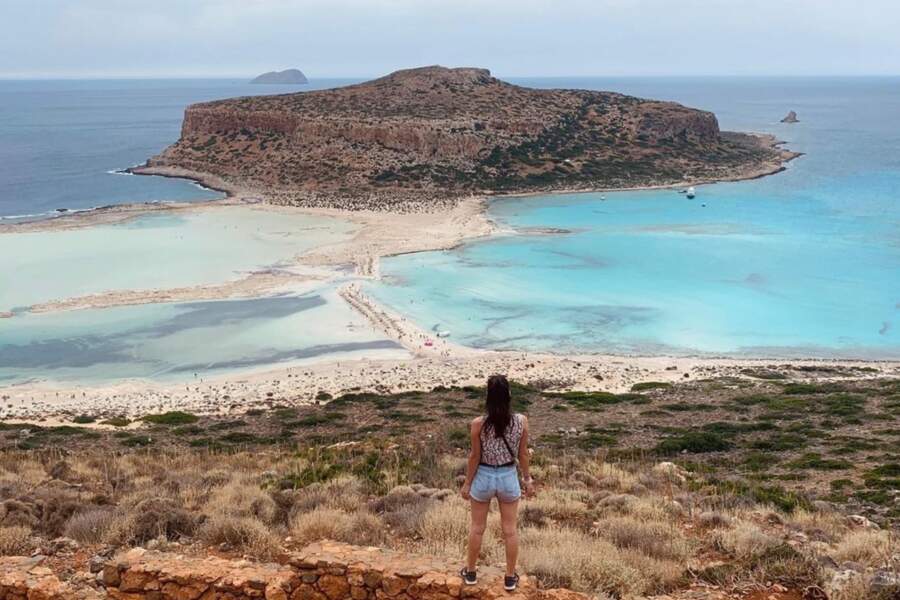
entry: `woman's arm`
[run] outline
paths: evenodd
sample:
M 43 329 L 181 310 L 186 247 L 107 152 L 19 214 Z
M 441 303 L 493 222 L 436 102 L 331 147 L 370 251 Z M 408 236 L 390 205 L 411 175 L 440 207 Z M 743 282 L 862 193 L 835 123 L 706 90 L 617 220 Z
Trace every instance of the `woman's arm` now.
M 526 496 L 534 496 L 534 485 L 533 480 L 530 474 L 530 455 L 528 449 L 528 444 L 529 430 L 527 417 L 523 416 L 523 431 L 518 450 L 518 460 L 523 479 L 525 486 L 525 492 Z
M 461 490 L 461 494 L 464 499 L 468 500 L 472 482 L 480 462 L 481 457 L 480 452 L 481 452 L 480 433 L 482 424 L 482 420 L 480 417 L 473 420 L 470 425 L 470 451 L 467 463 L 466 478 Z

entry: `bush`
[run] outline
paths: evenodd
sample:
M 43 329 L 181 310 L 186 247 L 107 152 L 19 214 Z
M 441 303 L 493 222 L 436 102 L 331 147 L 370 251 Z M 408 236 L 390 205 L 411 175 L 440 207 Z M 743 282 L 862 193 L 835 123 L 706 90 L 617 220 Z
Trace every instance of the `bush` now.
M 185 425 L 197 422 L 200 419 L 196 415 L 181 411 L 170 411 L 165 413 L 145 415 L 142 419 L 145 422 L 160 425 Z
M 431 496 L 420 493 L 409 486 L 402 485 L 392 489 L 388 494 L 370 502 L 369 507 L 372 511 L 380 515 L 383 521 L 391 528 L 393 532 L 406 537 L 414 535 L 420 528 L 425 515 L 436 501 Z
M 30 539 L 31 535 L 31 529 L 25 526 L 15 525 L 16 526 L 0 527 L 0 556 L 11 556 L 28 554 L 31 549 Z
M 93 544 L 102 542 L 113 525 L 116 514 L 115 510 L 109 507 L 91 507 L 70 517 L 64 528 L 64 535 L 81 543 Z
M 306 513 L 319 508 L 326 508 L 338 510 L 349 513 L 360 509 L 365 503 L 361 483 L 353 476 L 341 476 L 325 482 L 311 484 L 297 491 L 294 496 L 293 513 Z
M 673 587 L 681 579 L 683 568 L 670 561 L 660 561 L 631 550 L 620 550 L 608 541 L 592 535 L 563 527 L 554 526 L 545 528 L 523 528 L 520 537 L 522 541 L 522 564 L 527 571 L 548 587 L 568 587 L 578 591 L 594 594 L 600 592 L 615 597 L 626 597 L 664 592 Z
M 657 452 L 670 455 L 685 451 L 693 453 L 701 453 L 721 451 L 725 451 L 731 449 L 733 445 L 731 441 L 721 434 L 709 431 L 697 431 L 684 433 L 680 435 L 665 439 L 658 443 L 656 447 Z
M 836 561 L 841 562 L 847 561 L 860 563 L 866 566 L 875 568 L 880 567 L 891 558 L 892 548 L 891 536 L 889 532 L 885 531 L 860 530 L 851 532 L 837 543 L 834 550 L 833 557 Z
M 634 383 L 631 388 L 631 392 L 639 392 L 651 390 L 662 389 L 670 389 L 673 384 L 666 382 L 651 381 L 647 382 Z
M 362 511 L 350 514 L 338 510 L 326 508 L 318 508 L 310 512 L 295 515 L 291 524 L 291 534 L 299 544 L 304 544 L 323 539 L 328 539 L 358 545 L 379 545 L 384 542 L 386 535 L 383 524 L 379 518 L 366 511 Z
M 248 517 L 253 517 L 264 523 L 270 524 L 274 522 L 277 510 L 276 504 L 272 497 L 258 486 L 250 484 L 236 478 L 213 490 L 204 507 L 204 512 L 210 516 L 243 518 Z
M 690 554 L 690 545 L 678 529 L 671 523 L 643 520 L 628 516 L 608 518 L 598 522 L 595 527 L 597 534 L 610 541 L 618 547 L 636 550 L 647 556 L 658 559 L 684 561 Z
M 218 514 L 211 517 L 202 525 L 197 536 L 206 543 L 211 545 L 226 544 L 257 557 L 265 559 L 272 558 L 278 551 L 280 547 L 279 538 L 267 528 L 265 524 L 256 517 L 238 517 Z
M 764 532 L 756 525 L 742 520 L 730 529 L 717 533 L 717 544 L 721 549 L 739 560 L 747 560 L 781 544 L 780 540 Z
M 174 540 L 193 533 L 196 525 L 195 517 L 170 498 L 152 497 L 140 500 L 131 506 L 125 508 L 123 518 L 116 520 L 108 532 L 106 538 L 106 543 L 139 545 L 156 538 L 162 537 L 168 540 Z

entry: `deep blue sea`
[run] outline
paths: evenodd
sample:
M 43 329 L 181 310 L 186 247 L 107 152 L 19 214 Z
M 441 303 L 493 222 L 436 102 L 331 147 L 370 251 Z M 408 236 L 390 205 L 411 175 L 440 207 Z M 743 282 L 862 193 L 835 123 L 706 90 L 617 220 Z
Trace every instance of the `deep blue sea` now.
M 219 197 L 217 193 L 202 189 L 190 182 L 159 177 L 141 177 L 119 174 L 115 172 L 142 163 L 178 139 L 185 107 L 192 103 L 239 96 L 293 92 L 345 84 L 348 80 L 319 80 L 303 86 L 251 85 L 245 80 L 176 80 L 54 80 L 28 81 L 0 80 L 0 217 L 48 215 L 61 208 L 75 210 L 130 202 L 202 200 Z
M 451 250 L 394 257 L 382 261 L 383 282 L 370 284 L 370 293 L 427 328 L 450 330 L 455 342 L 483 348 L 616 353 L 900 358 L 900 79 L 664 79 L 515 79 L 529 86 L 603 89 L 678 102 L 716 112 L 723 129 L 773 133 L 806 155 L 791 163 L 786 172 L 757 180 L 701 186 L 694 201 L 669 190 L 496 199 L 489 212 L 510 234 Z M 349 81 L 321 80 L 304 87 L 254 86 L 238 80 L 121 80 L 113 81 L 0 81 L 0 217 L 54 214 L 59 207 L 72 210 L 125 202 L 209 199 L 219 195 L 182 180 L 115 174 L 119 170 L 142 162 L 178 138 L 184 106 L 194 102 L 251 94 L 278 93 L 338 85 Z M 309 307 L 259 300 L 235 306 L 235 300 L 203 304 L 222 318 L 220 322 L 170 318 L 197 309 L 186 303 L 38 315 L 24 312 L 0 321 L 0 380 L 12 382 L 34 379 L 96 380 L 129 377 L 169 377 L 200 364 L 208 371 L 321 355 L 384 341 L 324 330 L 307 317 Z M 56 289 L 23 262 L 0 275 L 0 287 L 17 286 L 16 296 L 28 297 L 28 285 Z M 65 254 L 107 265 L 103 243 L 96 251 Z M 321 308 L 338 321 L 351 318 L 330 300 Z M 801 123 L 786 125 L 778 122 L 791 109 L 798 113 Z M 534 235 L 534 228 L 568 229 L 569 234 Z

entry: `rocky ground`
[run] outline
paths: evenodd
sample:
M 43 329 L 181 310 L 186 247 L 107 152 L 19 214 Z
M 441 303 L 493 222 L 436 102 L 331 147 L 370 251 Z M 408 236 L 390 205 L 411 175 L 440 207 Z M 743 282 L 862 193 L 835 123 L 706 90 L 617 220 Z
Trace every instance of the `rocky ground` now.
M 774 366 L 736 377 L 673 384 L 644 382 L 627 393 L 555 393 L 515 386 L 517 409 L 527 413 L 533 430 L 533 471 L 539 483 L 539 494 L 522 505 L 522 568 L 547 587 L 568 587 L 605 598 L 889 599 L 898 593 L 896 426 L 900 381 L 847 372 L 823 379 Z M 466 422 L 480 412 L 484 389 L 472 387 L 390 395 L 360 394 L 331 398 L 323 394 L 317 406 L 291 407 L 270 396 L 267 407 L 232 416 L 197 416 L 182 411 L 148 415 L 133 422 L 82 415 L 64 426 L 3 425 L 0 462 L 0 552 L 5 554 L 45 553 L 54 572 L 82 578 L 90 562 L 136 546 L 188 556 L 267 559 L 323 538 L 450 558 L 460 556 L 466 535 L 466 506 L 456 492 L 466 455 Z M 483 557 L 489 565 L 503 559 L 498 523 L 493 515 Z
M 181 139 L 135 172 L 172 175 L 188 173 L 219 188 L 240 187 L 257 190 L 272 202 L 346 209 L 404 210 L 408 207 L 442 204 L 461 194 L 530 192 L 659 186 L 756 177 L 777 171 L 796 154 L 779 149 L 773 138 L 719 131 L 716 115 L 672 103 L 641 99 L 610 92 L 533 89 L 512 85 L 491 77 L 487 70 L 428 67 L 396 72 L 380 79 L 341 88 L 275 96 L 248 97 L 193 105 L 186 110 Z

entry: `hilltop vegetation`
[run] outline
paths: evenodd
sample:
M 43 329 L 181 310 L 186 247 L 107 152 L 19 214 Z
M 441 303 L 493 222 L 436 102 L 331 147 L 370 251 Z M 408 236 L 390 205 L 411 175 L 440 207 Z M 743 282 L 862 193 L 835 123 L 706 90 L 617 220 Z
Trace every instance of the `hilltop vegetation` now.
M 517 410 L 528 412 L 534 431 L 534 470 L 541 494 L 522 506 L 523 567 L 547 585 L 564 586 L 616 598 L 634 594 L 677 594 L 701 586 L 733 593 L 753 589 L 831 587 L 833 599 L 893 598 L 898 589 L 888 584 L 899 549 L 894 530 L 900 462 L 896 453 L 900 381 L 856 379 L 798 382 L 756 372 L 762 379 L 721 379 L 673 385 L 643 384 L 630 393 L 553 393 L 517 386 Z M 0 553 L 56 552 L 60 561 L 131 545 L 177 546 L 177 551 L 203 554 L 206 550 L 265 558 L 322 537 L 450 556 L 460 556 L 466 533 L 466 508 L 457 491 L 465 460 L 466 422 L 480 411 L 483 389 L 466 388 L 388 395 L 361 393 L 330 399 L 324 395 L 319 406 L 291 407 L 272 397 L 270 409 L 216 417 L 176 413 L 149 415 L 134 423 L 104 415 L 73 415 L 83 426 L 3 425 L 0 462 Z M 498 523 L 492 521 L 484 558 L 496 562 L 502 556 Z M 54 539 L 64 534 L 83 548 L 69 558 Z
M 186 111 L 181 140 L 147 163 L 152 167 L 174 167 L 215 176 L 235 185 L 256 188 L 271 197 L 287 201 L 315 194 L 365 197 L 379 191 L 417 193 L 515 192 L 578 188 L 613 188 L 749 176 L 778 169 L 783 160 L 793 157 L 754 137 L 720 132 L 715 115 L 673 103 L 647 100 L 610 92 L 532 89 L 513 85 L 493 78 L 487 70 L 428 67 L 400 71 L 379 79 L 341 88 L 275 96 L 247 97 L 192 105 Z

